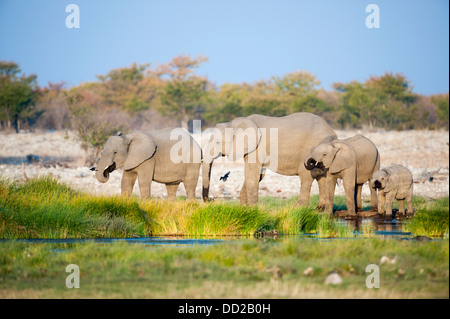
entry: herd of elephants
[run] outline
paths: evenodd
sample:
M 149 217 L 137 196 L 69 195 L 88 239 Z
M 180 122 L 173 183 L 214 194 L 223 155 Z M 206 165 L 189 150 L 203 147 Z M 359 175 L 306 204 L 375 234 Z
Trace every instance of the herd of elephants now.
M 395 199 L 399 202 L 398 214 L 405 214 L 405 200 L 407 204 L 407 212 L 412 213 L 413 180 L 411 172 L 406 168 L 397 164 L 387 167 L 381 168 L 381 157 L 375 144 L 370 140 L 361 134 L 345 139 L 339 139 L 331 126 L 319 116 L 311 113 L 301 112 L 281 117 L 273 117 L 255 114 L 247 117 L 236 118 L 230 122 L 217 124 L 206 146 L 202 149 L 187 130 L 177 128 L 177 138 L 173 138 L 174 128 L 168 128 L 156 131 L 136 131 L 126 135 L 119 134 L 108 139 L 95 167 L 91 168 L 99 182 L 107 182 L 112 171 L 122 167 L 121 191 L 123 195 L 131 195 L 137 177 L 142 199 L 150 197 L 152 181 L 165 184 L 169 199 L 175 198 L 178 186 L 182 181 L 186 190 L 187 199 L 194 199 L 199 176 L 200 165 L 202 170 L 203 200 L 208 201 L 211 171 L 213 160 L 221 156 L 226 156 L 233 161 L 244 159 L 244 181 L 240 194 L 240 203 L 244 205 L 252 205 L 258 202 L 259 183 L 264 177 L 267 168 L 279 174 L 290 176 L 299 175 L 301 183 L 298 205 L 309 205 L 312 180 L 317 180 L 319 188 L 319 199 L 318 208 L 327 212 L 333 213 L 333 201 L 337 179 L 343 179 L 348 216 L 355 216 L 362 209 L 361 190 L 364 183 L 369 182 L 371 197 L 371 210 L 387 216 L 392 215 L 392 206 Z

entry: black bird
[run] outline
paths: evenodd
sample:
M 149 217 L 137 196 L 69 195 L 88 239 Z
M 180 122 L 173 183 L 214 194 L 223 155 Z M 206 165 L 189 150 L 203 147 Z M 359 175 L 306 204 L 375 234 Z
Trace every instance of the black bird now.
M 230 172 L 229 170 L 225 175 L 220 177 L 220 180 L 223 180 L 223 182 L 227 182 L 226 181 L 229 176 Z

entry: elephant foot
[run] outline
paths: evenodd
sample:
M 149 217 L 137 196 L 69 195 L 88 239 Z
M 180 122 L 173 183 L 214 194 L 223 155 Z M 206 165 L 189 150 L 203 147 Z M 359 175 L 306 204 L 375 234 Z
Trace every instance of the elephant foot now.
M 395 219 L 404 219 L 406 216 L 407 215 L 403 212 L 397 212 L 395 215 Z
M 378 212 L 376 211 L 361 211 L 357 213 L 358 217 L 369 218 L 375 217 L 378 216 Z
M 301 200 L 297 200 L 296 205 L 299 206 L 308 206 L 309 204 L 309 202 L 307 201 Z
M 348 213 L 345 215 L 345 219 L 348 220 L 353 220 L 358 218 L 357 214 L 355 213 Z
M 344 210 L 339 210 L 341 211 L 336 211 L 334 212 L 334 216 L 339 217 L 346 217 L 348 214 L 348 212 Z

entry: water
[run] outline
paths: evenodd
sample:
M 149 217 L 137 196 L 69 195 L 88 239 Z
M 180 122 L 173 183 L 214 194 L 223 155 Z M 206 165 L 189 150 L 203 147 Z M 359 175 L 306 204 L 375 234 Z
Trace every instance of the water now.
M 35 244 L 66 244 L 89 243 L 109 244 L 120 243 L 140 244 L 153 247 L 162 246 L 187 247 L 196 246 L 204 246 L 217 244 L 227 242 L 243 240 L 242 237 L 230 237 L 230 236 L 211 238 L 192 238 L 181 236 L 155 236 L 153 237 L 125 238 L 78 238 L 56 239 L 30 239 L 4 240 L 0 239 L 0 243 L 17 242 Z M 405 238 L 412 234 L 403 230 L 403 222 L 395 219 L 368 218 L 351 220 L 345 219 L 336 219 L 335 223 L 345 226 L 351 225 L 354 230 L 354 235 L 362 235 L 367 223 L 371 223 L 374 228 L 373 234 L 377 237 L 382 238 L 393 238 L 400 239 Z M 319 239 L 315 233 L 310 234 L 292 235 L 283 235 L 273 238 L 262 237 L 264 238 L 243 237 L 248 240 L 269 240 L 278 241 L 293 240 L 302 238 Z M 326 238 L 326 240 L 347 239 L 345 238 Z
M 141 237 L 137 238 L 79 238 L 57 239 L 22 239 L 14 240 L 14 242 L 43 244 L 66 244 L 89 243 L 103 243 L 108 244 L 125 242 L 135 244 L 140 244 L 152 246 L 163 246 L 167 245 L 178 246 L 196 246 L 217 244 L 224 240 L 218 239 L 198 239 L 182 237 Z M 0 240 L 0 243 L 5 242 L 12 242 L 12 240 Z

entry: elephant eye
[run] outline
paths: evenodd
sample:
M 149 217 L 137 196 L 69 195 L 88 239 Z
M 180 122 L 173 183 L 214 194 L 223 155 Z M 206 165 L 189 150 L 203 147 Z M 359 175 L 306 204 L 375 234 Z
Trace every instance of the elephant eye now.
M 113 151 L 113 155 L 116 155 L 117 154 L 116 150 L 114 153 Z

